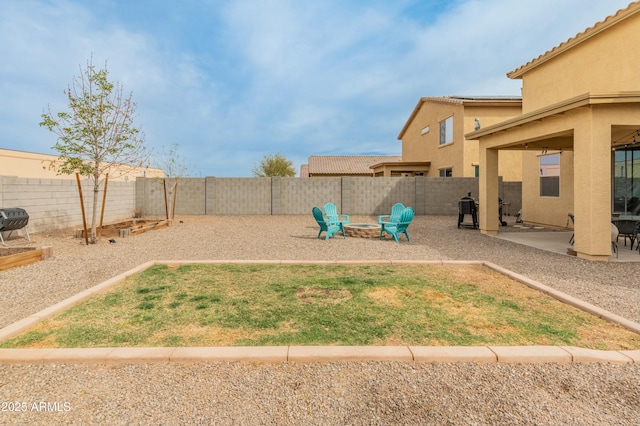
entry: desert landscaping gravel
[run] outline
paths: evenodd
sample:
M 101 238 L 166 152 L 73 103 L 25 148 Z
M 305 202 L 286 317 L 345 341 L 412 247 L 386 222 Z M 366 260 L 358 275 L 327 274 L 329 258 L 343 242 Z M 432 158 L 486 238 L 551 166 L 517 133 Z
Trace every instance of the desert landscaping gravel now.
M 442 424 L 557 425 L 640 425 L 640 364 L 499 364 L 372 362 L 286 363 L 199 362 L 184 363 L 0 365 L 0 424 L 132 424 L 301 425 Z M 479 234 L 477 230 L 457 229 L 455 216 L 417 216 L 409 228 L 411 242 L 352 238 L 316 239 L 318 227 L 310 214 L 303 216 L 178 216 L 171 227 L 116 240 L 114 245 L 103 238 L 98 244 L 85 246 L 83 240 L 74 238 L 73 230 L 32 234 L 31 246 L 53 246 L 53 257 L 45 261 L 0 272 L 0 323 L 3 327 L 149 260 L 270 259 L 295 260 L 487 260 L 633 321 L 640 322 L 640 263 L 595 263 L 568 256 L 543 251 Z M 375 217 L 351 217 L 352 222 L 375 223 Z

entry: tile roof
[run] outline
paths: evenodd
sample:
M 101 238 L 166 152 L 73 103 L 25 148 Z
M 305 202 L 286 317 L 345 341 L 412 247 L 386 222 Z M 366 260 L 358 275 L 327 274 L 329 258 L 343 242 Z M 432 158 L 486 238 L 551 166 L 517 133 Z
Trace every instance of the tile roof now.
M 421 97 L 400 132 L 397 139 L 401 141 L 403 136 L 418 113 L 423 104 L 427 102 L 433 102 L 446 103 L 465 106 L 467 105 L 484 106 L 500 106 L 521 105 L 522 101 L 522 97 L 510 96 L 441 96 L 437 97 Z
M 370 167 L 371 165 L 382 162 L 400 162 L 402 157 L 398 156 L 354 155 L 356 156 L 309 156 L 308 161 L 308 171 L 310 176 L 319 175 L 355 175 L 372 176 L 373 171 Z
M 629 4 L 626 8 L 618 10 L 615 14 L 609 16 L 564 42 L 525 64 L 506 74 L 509 78 L 516 79 L 521 78 L 525 72 L 551 59 L 556 56 L 614 25 L 620 21 L 640 12 L 640 1 L 636 1 Z

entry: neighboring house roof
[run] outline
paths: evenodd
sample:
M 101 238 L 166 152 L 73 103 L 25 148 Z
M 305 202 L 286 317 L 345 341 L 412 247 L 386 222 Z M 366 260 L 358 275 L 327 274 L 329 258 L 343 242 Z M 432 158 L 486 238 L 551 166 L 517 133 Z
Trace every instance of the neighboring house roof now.
M 522 103 L 522 97 L 504 96 L 447 96 L 443 97 L 421 97 L 396 139 L 401 140 L 404 134 L 419 111 L 422 106 L 425 102 L 434 102 L 447 103 L 459 105 L 490 106 L 520 104 Z
M 338 176 L 345 175 L 361 175 L 372 176 L 371 165 L 383 162 L 396 162 L 401 161 L 402 156 L 393 156 L 357 155 L 355 156 L 309 156 L 308 172 L 309 176 L 320 175 L 334 175 Z
M 506 74 L 509 78 L 516 79 L 522 78 L 523 74 L 587 40 L 612 26 L 625 19 L 635 14 L 640 13 L 640 0 L 630 4 L 625 8 L 617 11 L 614 15 L 611 15 L 573 37 L 523 65 Z

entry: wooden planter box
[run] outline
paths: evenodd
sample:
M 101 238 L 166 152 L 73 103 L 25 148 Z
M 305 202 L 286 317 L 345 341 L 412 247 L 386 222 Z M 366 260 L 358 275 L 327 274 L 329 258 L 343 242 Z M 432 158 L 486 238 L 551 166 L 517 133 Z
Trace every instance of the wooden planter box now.
M 47 259 L 52 256 L 52 247 L 42 246 L 44 247 L 36 248 L 31 247 L 27 248 L 0 248 L 0 270 L 4 270 L 19 266 L 21 266 Z
M 103 226 L 102 228 L 97 230 L 98 234 L 102 237 L 110 238 L 113 237 L 126 237 L 139 234 L 148 231 L 167 227 L 171 225 L 171 220 L 152 221 L 141 219 L 134 219 L 132 220 L 126 221 Z M 84 229 L 78 229 L 75 233 L 76 238 L 84 238 Z

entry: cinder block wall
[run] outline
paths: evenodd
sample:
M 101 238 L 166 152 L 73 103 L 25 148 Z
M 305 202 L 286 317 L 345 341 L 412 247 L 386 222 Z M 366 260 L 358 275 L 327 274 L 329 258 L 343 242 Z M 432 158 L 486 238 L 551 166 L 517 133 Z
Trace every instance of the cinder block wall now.
M 323 207 L 326 202 L 333 202 L 341 213 L 356 215 L 372 215 L 387 214 L 397 201 L 414 208 L 417 215 L 456 215 L 458 201 L 469 192 L 478 199 L 478 178 L 395 178 L 346 177 L 326 178 L 181 178 L 177 191 L 176 215 L 270 215 L 309 214 L 314 206 Z M 23 207 L 30 216 L 29 231 L 34 232 L 82 226 L 82 218 L 76 181 L 72 179 L 34 179 L 0 176 L 0 208 Z M 165 215 L 165 199 L 162 179 L 137 178 L 135 182 L 109 182 L 104 220 L 105 224 L 129 219 L 137 212 L 145 217 Z M 500 182 L 500 196 L 511 204 L 510 210 L 513 215 L 521 208 L 521 182 Z M 93 191 L 89 179 L 82 179 L 83 193 L 88 224 L 90 220 Z M 98 221 L 101 207 L 103 191 L 98 193 Z
M 515 216 L 522 207 L 522 186 L 521 182 L 503 182 L 500 195 L 504 202 L 509 202 L 510 204 L 509 209 L 510 215 Z
M 435 177 L 421 178 L 425 180 L 424 189 L 424 215 L 444 215 L 457 214 L 458 208 L 458 201 L 470 192 L 472 193 L 472 197 L 477 199 L 479 192 L 479 184 L 477 178 L 467 178 L 461 177 L 457 178 Z
M 174 186 L 175 180 L 167 179 L 166 186 L 166 201 L 165 198 L 165 185 L 162 178 L 140 178 L 136 180 L 136 194 L 146 194 L 146 197 L 136 197 L 136 210 L 147 216 L 160 216 L 165 217 L 168 209 L 170 215 L 173 208 L 173 191 L 177 194 L 175 201 L 175 215 L 202 215 L 206 214 L 206 183 L 205 179 L 199 178 L 181 178 L 177 180 L 177 186 Z
M 29 216 L 28 228 L 30 232 L 40 232 L 48 230 L 68 228 L 82 225 L 82 214 L 79 193 L 76 180 L 68 179 L 46 179 L 10 177 L 0 176 L 0 208 L 24 208 Z M 135 203 L 135 183 L 115 181 L 108 184 L 104 216 L 104 224 L 125 220 L 132 217 Z M 93 197 L 93 183 L 84 177 L 81 181 L 85 210 L 87 217 L 87 226 L 91 225 L 91 220 Z M 98 195 L 97 223 L 99 224 L 104 192 L 100 191 Z
M 212 215 L 245 214 L 267 214 L 271 215 L 308 214 L 314 206 L 323 207 L 326 202 L 335 203 L 341 213 L 355 215 L 372 215 L 387 214 L 393 204 L 400 202 L 413 207 L 418 215 L 448 215 L 457 214 L 458 201 L 470 192 L 474 198 L 478 198 L 478 178 L 401 177 L 383 178 L 357 177 L 285 178 L 276 177 L 272 178 L 215 178 L 193 179 L 188 191 L 178 190 L 178 213 L 183 214 L 200 214 L 203 197 L 205 214 Z M 136 206 L 143 206 L 142 215 L 164 214 L 163 194 L 159 200 L 158 190 L 139 181 Z M 513 203 L 511 209 L 518 209 L 521 202 L 521 184 L 517 182 L 500 183 L 500 197 Z M 151 180 L 139 177 L 138 181 Z
M 415 211 L 416 201 L 416 184 L 415 178 L 392 177 L 384 178 L 356 177 L 344 178 L 350 181 L 349 189 L 350 199 L 350 204 L 346 210 L 347 214 L 362 215 L 375 215 L 388 214 L 391 210 L 392 205 L 396 203 L 402 203 L 406 206 L 413 206 Z
M 206 178 L 207 209 L 205 214 L 212 215 L 235 215 L 239 214 L 252 215 L 272 215 L 272 209 L 271 196 L 272 192 L 271 178 Z M 212 196 L 212 200 L 208 199 Z
M 341 186 L 341 177 L 324 177 L 322 178 L 307 179 L 293 178 L 280 178 L 273 185 L 279 184 L 280 190 L 279 208 L 280 214 L 310 214 L 313 207 L 317 206 L 321 208 L 328 202 L 334 203 L 340 211 L 344 210 L 342 203 Z M 274 205 L 278 201 L 274 199 Z

